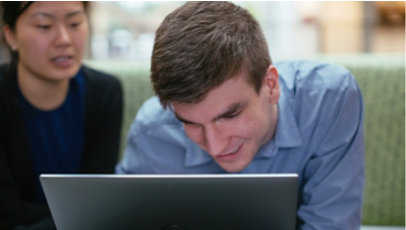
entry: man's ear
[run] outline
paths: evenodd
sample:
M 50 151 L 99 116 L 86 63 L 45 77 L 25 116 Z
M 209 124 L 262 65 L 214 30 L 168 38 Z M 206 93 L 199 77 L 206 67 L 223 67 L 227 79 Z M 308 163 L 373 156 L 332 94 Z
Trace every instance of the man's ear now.
M 11 49 L 13 51 L 17 51 L 18 48 L 16 40 L 14 31 L 12 31 L 12 30 L 8 25 L 4 25 L 3 28 L 3 32 L 5 39 L 7 43 Z
M 277 70 L 275 66 L 274 65 L 270 65 L 267 70 L 265 78 L 265 83 L 266 85 L 269 89 L 269 99 L 272 104 L 277 104 L 279 100 L 280 94 L 279 79 L 279 75 Z

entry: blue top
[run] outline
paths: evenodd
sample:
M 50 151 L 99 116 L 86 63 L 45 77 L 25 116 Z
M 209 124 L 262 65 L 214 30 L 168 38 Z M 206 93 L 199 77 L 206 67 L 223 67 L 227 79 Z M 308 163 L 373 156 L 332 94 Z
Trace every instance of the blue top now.
M 24 117 L 25 126 L 27 131 L 32 160 L 34 168 L 34 174 L 36 178 L 36 185 L 38 189 L 39 201 L 45 202 L 45 198 L 39 182 L 39 175 L 42 173 L 75 173 L 79 172 L 80 163 L 83 151 L 84 125 L 84 90 L 85 84 L 82 71 L 79 71 L 77 75 L 70 80 L 68 93 L 66 98 L 62 105 L 55 109 L 50 111 L 43 111 L 36 108 L 29 103 L 24 97 L 20 90 L 19 97 L 22 104 L 24 112 Z
M 363 104 L 360 90 L 353 76 L 345 69 L 335 65 L 310 61 L 275 63 L 279 73 L 281 95 L 278 105 L 278 115 L 277 128 L 274 138 L 261 147 L 253 160 L 241 173 L 297 173 L 299 177 L 298 229 L 309 230 L 341 229 L 346 230 L 359 229 L 361 224 L 361 215 L 364 180 L 364 144 L 363 121 Z M 128 142 L 123 160 L 116 168 L 117 173 L 222 173 L 226 173 L 206 152 L 201 149 L 186 136 L 181 123 L 175 117 L 171 110 L 164 110 L 156 97 L 146 101 L 138 113 L 129 133 Z

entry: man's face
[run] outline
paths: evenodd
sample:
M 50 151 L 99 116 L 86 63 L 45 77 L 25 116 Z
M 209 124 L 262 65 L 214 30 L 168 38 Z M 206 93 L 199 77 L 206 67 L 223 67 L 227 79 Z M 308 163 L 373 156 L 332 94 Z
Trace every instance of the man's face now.
M 172 103 L 177 118 L 183 123 L 184 129 L 189 138 L 207 152 L 224 169 L 229 172 L 239 172 L 246 168 L 253 159 L 260 147 L 272 138 L 275 131 L 277 120 L 277 104 L 280 93 L 278 81 L 278 74 L 276 68 L 271 65 L 268 69 L 260 91 L 258 94 L 252 85 L 247 82 L 247 75 L 246 70 L 226 81 L 222 84 L 208 92 L 203 101 L 194 104 L 180 103 Z

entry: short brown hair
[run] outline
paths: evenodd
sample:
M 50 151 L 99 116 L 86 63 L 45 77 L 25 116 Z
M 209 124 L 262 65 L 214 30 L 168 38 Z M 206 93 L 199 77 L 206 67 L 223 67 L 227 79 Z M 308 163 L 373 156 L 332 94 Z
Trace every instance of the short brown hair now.
M 247 10 L 228 2 L 188 2 L 171 13 L 166 17 L 156 32 L 156 36 L 151 61 L 151 79 L 154 90 L 164 108 L 170 102 L 185 103 L 199 103 L 209 91 L 245 69 L 249 76 L 248 82 L 259 92 L 267 69 L 271 63 L 266 40 L 258 23 Z

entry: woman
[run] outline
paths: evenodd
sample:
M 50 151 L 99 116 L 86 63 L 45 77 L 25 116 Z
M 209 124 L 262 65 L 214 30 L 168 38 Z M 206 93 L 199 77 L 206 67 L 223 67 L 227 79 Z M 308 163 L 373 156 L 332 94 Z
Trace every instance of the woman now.
M 3 10 L 3 35 L 12 53 L 12 62 L 0 65 L 0 216 L 0 229 L 28 229 L 36 226 L 45 229 L 53 224 L 38 178 L 41 173 L 113 173 L 118 158 L 119 138 L 122 116 L 122 90 L 119 81 L 112 76 L 93 70 L 82 65 L 82 60 L 88 37 L 88 21 L 86 11 L 86 3 L 80 2 L 2 2 Z

